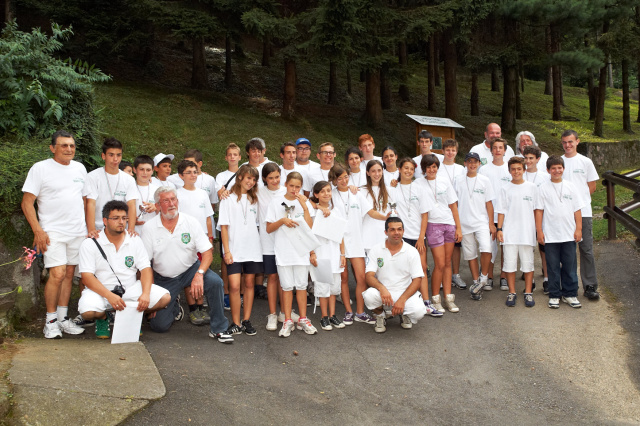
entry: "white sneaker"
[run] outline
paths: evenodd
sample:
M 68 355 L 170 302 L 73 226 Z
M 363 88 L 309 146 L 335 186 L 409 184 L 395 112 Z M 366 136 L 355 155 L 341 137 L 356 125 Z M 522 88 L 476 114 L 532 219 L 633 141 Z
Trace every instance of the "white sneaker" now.
M 581 304 L 576 297 L 562 297 L 562 301 L 565 303 L 569 304 L 570 307 L 575 308 L 581 308 Z
M 560 301 L 559 298 L 549 298 L 548 307 L 554 309 L 558 309 Z
M 467 288 L 467 284 L 462 279 L 459 274 L 452 276 L 452 284 L 460 289 L 465 289 Z
M 375 324 L 374 329 L 376 333 L 382 333 L 386 331 L 386 326 L 385 328 L 386 321 L 384 313 L 379 315 L 376 315 L 376 320 Z
M 484 285 L 483 286 L 483 290 L 486 291 L 491 291 L 493 288 L 493 279 L 488 277 Z
M 313 326 L 308 318 L 304 318 L 303 320 L 302 318 L 298 320 L 297 324 L 297 328 L 298 330 L 302 330 L 307 334 L 308 334 L 312 335 L 317 333 L 317 329 Z
M 267 322 L 266 329 L 269 331 L 273 331 L 277 330 L 278 324 L 278 318 L 276 314 L 269 314 L 267 317 Z
M 289 337 L 292 331 L 294 330 L 295 326 L 292 320 L 287 320 L 289 321 L 284 322 L 279 334 L 280 337 Z
M 412 323 L 410 319 L 407 315 L 402 315 L 402 318 L 401 327 L 405 329 L 411 329 L 412 327 Z
M 58 339 L 62 338 L 62 332 L 59 326 L 59 322 L 57 320 L 53 320 L 53 321 L 45 323 L 45 324 L 43 331 L 46 339 Z
M 489 276 L 480 274 L 479 281 L 479 282 L 483 287 L 487 285 L 488 283 L 488 277 Z
M 443 314 L 445 313 L 445 309 L 443 307 L 441 303 L 441 297 L 438 293 L 438 295 L 435 295 L 431 296 L 431 303 L 436 311 L 440 312 Z
M 295 323 L 297 323 L 300 317 L 299 316 L 293 309 L 291 315 L 291 320 Z M 277 321 L 281 323 L 284 323 L 285 319 L 285 316 L 283 312 L 280 312 L 277 317 Z
M 459 308 L 455 305 L 454 300 L 455 302 L 455 294 L 448 294 L 443 301 L 443 305 L 451 312 L 454 313 L 459 312 Z
M 81 327 L 77 325 L 67 317 L 62 321 L 58 321 L 60 330 L 68 334 L 77 335 L 82 334 L 85 330 Z

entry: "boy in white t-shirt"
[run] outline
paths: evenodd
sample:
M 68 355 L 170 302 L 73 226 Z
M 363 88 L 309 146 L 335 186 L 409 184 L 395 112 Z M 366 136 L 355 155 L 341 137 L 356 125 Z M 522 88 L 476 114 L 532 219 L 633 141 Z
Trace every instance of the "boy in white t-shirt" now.
M 309 172 L 307 167 L 297 167 L 296 162 L 297 150 L 296 145 L 292 142 L 285 142 L 280 149 L 280 156 L 282 160 L 282 164 L 280 167 L 281 181 L 281 186 L 284 187 L 287 175 L 292 172 L 295 171 L 299 172 L 303 178 L 303 194 L 308 197 L 312 189 L 308 176 Z
M 180 213 L 185 213 L 197 219 L 205 232 L 208 236 L 210 241 L 213 241 L 213 233 L 212 220 L 213 210 L 208 195 L 204 190 L 194 187 L 198 176 L 196 163 L 188 160 L 182 160 L 178 166 L 178 173 L 181 179 L 183 179 L 184 186 L 176 191 L 176 194 L 179 202 L 178 207 Z M 189 318 L 191 323 L 195 325 L 201 325 L 209 322 L 210 320 L 204 307 L 204 301 L 203 297 L 197 300 L 193 298 L 190 291 L 190 286 L 184 289 L 186 298 L 189 308 Z
M 496 138 L 491 141 L 492 162 L 480 167 L 479 173 L 489 178 L 493 186 L 493 192 L 496 199 L 499 197 L 502 188 L 512 180 L 511 175 L 507 166 L 504 160 L 507 144 L 506 140 L 500 138 Z M 498 248 L 497 239 L 492 241 L 492 257 L 488 277 L 488 281 L 486 286 L 482 290 L 489 291 L 493 289 L 493 275 L 494 265 L 497 258 Z M 505 272 L 501 272 L 500 279 L 500 290 L 506 291 L 508 288 Z M 498 218 L 498 214 L 495 210 L 495 203 L 494 206 L 494 222 L 497 227 Z M 505 263 L 503 259 L 504 255 L 503 250 L 501 250 L 501 263 Z
M 547 166 L 552 179 L 539 188 L 539 201 L 535 211 L 537 235 L 538 242 L 546 248 L 546 260 L 549 273 L 549 280 L 548 284 L 549 298 L 548 307 L 553 308 L 559 308 L 560 299 L 574 308 L 580 308 L 581 305 L 577 298 L 578 287 L 576 245 L 582 238 L 582 223 L 581 210 L 583 203 L 580 194 L 574 183 L 562 179 L 564 168 L 564 162 L 562 158 L 557 156 L 551 156 L 547 161 Z
M 498 217 L 497 238 L 504 248 L 503 272 L 506 273 L 509 293 L 506 302 L 507 307 L 514 307 L 516 303 L 515 278 L 518 258 L 520 258 L 521 269 L 525 277 L 525 291 L 524 295 L 526 307 L 533 307 L 535 303 L 532 292 L 534 264 L 533 257 L 533 249 L 536 244 L 536 231 L 534 210 L 538 204 L 538 189 L 533 183 L 525 181 L 523 177 L 525 170 L 524 159 L 520 157 L 513 157 L 509 160 L 508 165 L 512 178 L 511 182 L 501 188 L 497 209 Z
M 447 139 L 442 144 L 444 154 L 444 158 L 441 160 L 441 164 L 438 170 L 438 176 L 446 177 L 449 181 L 455 188 L 455 181 L 458 176 L 462 176 L 466 173 L 464 167 L 454 162 L 457 155 L 459 146 L 457 141 L 454 139 Z M 461 289 L 466 289 L 467 285 L 462 279 L 459 272 L 460 266 L 462 243 L 455 243 L 452 258 L 452 284 Z
M 420 179 L 424 177 L 423 173 L 420 166 L 422 158 L 426 155 L 434 154 L 442 164 L 444 160 L 444 155 L 431 152 L 431 148 L 433 143 L 433 134 L 426 130 L 422 130 L 419 134 L 416 143 L 420 150 L 421 154 L 413 158 L 414 161 L 418 166 L 415 171 L 414 179 Z
M 151 182 L 159 186 L 164 186 L 172 188 L 177 189 L 175 184 L 168 179 L 171 174 L 171 164 L 174 158 L 175 158 L 173 154 L 169 154 L 159 153 L 154 158 L 154 169 L 156 176 L 151 178 Z
M 145 223 L 157 214 L 154 198 L 155 191 L 160 187 L 150 182 L 153 172 L 153 159 L 146 155 L 140 155 L 134 159 L 134 166 L 136 185 L 139 197 L 136 201 L 136 232 L 141 233 Z
M 492 251 L 490 242 L 495 239 L 496 229 L 493 219 L 494 212 L 493 201 L 494 197 L 492 184 L 486 176 L 478 174 L 478 170 L 481 164 L 481 160 L 478 154 L 470 151 L 465 157 L 466 175 L 457 176 L 454 187 L 458 197 L 458 208 L 462 231 L 462 249 L 465 259 L 469 262 L 473 283 L 470 288 L 471 298 L 475 300 L 481 300 L 483 287 L 487 284 Z M 478 262 L 478 247 L 480 251 L 480 266 Z
M 382 158 L 374 155 L 375 144 L 374 140 L 372 136 L 368 134 L 362 134 L 358 139 L 358 146 L 362 153 L 363 154 L 360 166 L 361 170 L 366 174 L 366 166 L 370 160 L 378 160 L 383 165 Z
M 218 201 L 217 190 L 218 192 L 218 186 L 214 177 L 202 171 L 203 161 L 203 153 L 197 149 L 189 149 L 184 155 L 183 159 L 191 161 L 195 163 L 197 167 L 197 179 L 194 187 L 204 190 L 207 194 L 210 200 L 213 209 Z M 174 184 L 178 188 L 183 187 L 184 183 L 178 173 L 169 176 L 168 180 Z M 213 227 L 215 230 L 215 223 L 213 223 Z

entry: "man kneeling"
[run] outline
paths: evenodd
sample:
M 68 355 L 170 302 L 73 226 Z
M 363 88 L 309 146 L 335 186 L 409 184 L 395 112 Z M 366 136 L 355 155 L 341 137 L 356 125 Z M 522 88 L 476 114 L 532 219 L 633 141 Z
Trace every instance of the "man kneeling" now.
M 417 294 L 423 275 L 419 253 L 413 246 L 404 242 L 403 237 L 404 230 L 402 220 L 397 217 L 389 217 L 385 223 L 385 233 L 388 237 L 385 242 L 374 247 L 369 251 L 366 272 L 366 282 L 369 287 L 363 294 L 364 301 L 367 307 L 376 314 L 375 332 L 381 333 L 386 331 L 385 308 L 391 310 L 391 315 L 401 315 L 401 327 L 409 329 L 426 314 L 426 309 L 421 297 Z
M 84 320 L 96 320 L 96 337 L 104 339 L 110 338 L 109 322 L 105 311 L 112 309 L 119 311 L 124 309 L 127 303 L 138 303 L 137 310 L 154 316 L 156 311 L 166 307 L 171 299 L 167 290 L 152 283 L 153 276 L 148 255 L 140 237 L 131 237 L 125 230 L 128 218 L 128 205 L 121 201 L 109 201 L 104 206 L 102 212 L 104 231 L 100 233 L 97 239 L 86 239 L 81 245 L 79 255 L 79 269 L 85 286 L 78 304 L 78 309 Z M 112 291 L 119 285 L 123 287 L 124 294 L 118 295 Z M 136 280 L 136 274 L 140 270 L 140 280 Z

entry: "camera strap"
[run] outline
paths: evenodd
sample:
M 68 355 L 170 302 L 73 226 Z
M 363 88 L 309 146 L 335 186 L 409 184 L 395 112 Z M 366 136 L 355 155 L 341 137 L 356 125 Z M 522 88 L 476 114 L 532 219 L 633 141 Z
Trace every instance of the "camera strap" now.
M 236 177 L 237 173 L 237 172 L 233 174 L 224 185 L 223 185 L 225 189 L 228 189 L 228 186 L 231 181 Z
M 124 288 L 117 275 L 111 266 L 105 253 L 101 246 L 94 237 L 92 239 L 96 245 L 100 252 L 102 256 L 105 260 L 109 266 L 117 280 L 120 286 L 121 286 Z

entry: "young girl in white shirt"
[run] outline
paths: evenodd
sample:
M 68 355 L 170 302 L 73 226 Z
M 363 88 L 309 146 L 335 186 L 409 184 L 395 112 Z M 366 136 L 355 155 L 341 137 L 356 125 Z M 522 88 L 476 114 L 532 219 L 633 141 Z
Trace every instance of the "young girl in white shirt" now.
M 232 323 L 227 331 L 230 334 L 240 334 L 244 331 L 248 335 L 255 335 L 258 331 L 251 325 L 250 318 L 254 296 L 255 275 L 261 273 L 263 269 L 262 260 L 262 250 L 257 226 L 258 220 L 258 204 L 257 187 L 258 173 L 257 169 L 249 165 L 243 165 L 239 169 L 236 177 L 236 181 L 230 191 L 229 197 L 221 201 L 219 213 L 219 223 L 224 254 L 223 258 L 227 268 L 229 284 Z M 244 304 L 244 319 L 240 322 L 241 301 L 240 290 L 242 273 L 245 277 Z
M 434 270 L 432 274 L 431 288 L 432 292 L 431 301 L 435 309 L 444 313 L 443 305 L 451 312 L 458 312 L 459 308 L 455 304 L 455 295 L 451 293 L 452 277 L 452 270 L 451 266 L 454 244 L 462 240 L 461 227 L 457 207 L 457 196 L 453 187 L 447 178 L 437 177 L 440 162 L 435 155 L 424 155 L 421 161 L 421 167 L 426 178 L 419 180 L 423 191 L 431 192 L 436 202 L 433 209 L 429 213 L 427 229 L 427 240 L 434 259 Z M 444 298 L 440 297 L 440 287 L 442 283 Z
M 300 173 L 292 172 L 287 175 L 285 186 L 287 192 L 282 196 L 274 197 L 268 208 L 266 220 L 267 232 L 274 235 L 274 249 L 278 274 L 282 290 L 281 302 L 285 317 L 285 321 L 279 333 L 280 337 L 289 337 L 295 326 L 292 317 L 293 290 L 296 289 L 296 297 L 300 314 L 296 327 L 308 334 L 314 334 L 318 332 L 307 317 L 307 296 L 308 276 L 310 261 L 310 253 L 299 253 L 294 250 L 288 237 L 284 231 L 283 227 L 294 228 L 300 225 L 295 220 L 304 220 L 310 228 L 313 224 L 312 219 L 315 211 L 304 195 L 300 193 L 304 181 Z
M 322 317 L 320 323 L 322 329 L 328 331 L 334 328 L 344 328 L 345 324 L 335 315 L 336 295 L 341 294 L 341 274 L 345 269 L 346 263 L 344 239 L 339 243 L 317 235 L 316 236 L 322 244 L 312 252 L 310 256 L 310 262 L 314 267 L 318 267 L 318 259 L 327 259 L 331 261 L 331 265 L 333 280 L 331 283 L 325 283 L 314 280 L 314 295 L 319 298 Z M 334 208 L 334 204 L 332 201 L 332 191 L 331 184 L 326 181 L 320 181 L 315 184 L 312 191 L 313 194 L 310 200 L 317 204 L 317 209 L 325 211 L 329 210 L 331 216 L 343 217 L 339 210 Z M 319 213 L 315 215 L 315 221 L 319 217 Z
M 396 163 L 397 159 L 397 151 L 392 146 L 388 146 L 382 149 L 382 160 L 384 164 L 384 179 L 387 184 L 388 185 L 392 184 L 392 181 L 399 181 L 399 171 L 398 167 Z
M 382 165 L 378 160 L 372 160 L 368 162 L 366 169 L 367 177 L 367 184 L 360 190 L 364 192 L 369 209 L 369 214 L 363 219 L 363 240 L 365 251 L 367 251 L 377 244 L 384 242 L 385 238 L 384 227 L 385 220 L 391 213 L 389 204 L 393 202 L 384 180 Z
M 349 173 L 349 179 L 348 186 L 354 186 L 360 188 L 366 184 L 366 173 L 362 172 L 360 167 L 362 159 L 362 153 L 358 147 L 351 147 L 346 150 L 345 156 L 345 162 L 347 166 Z

